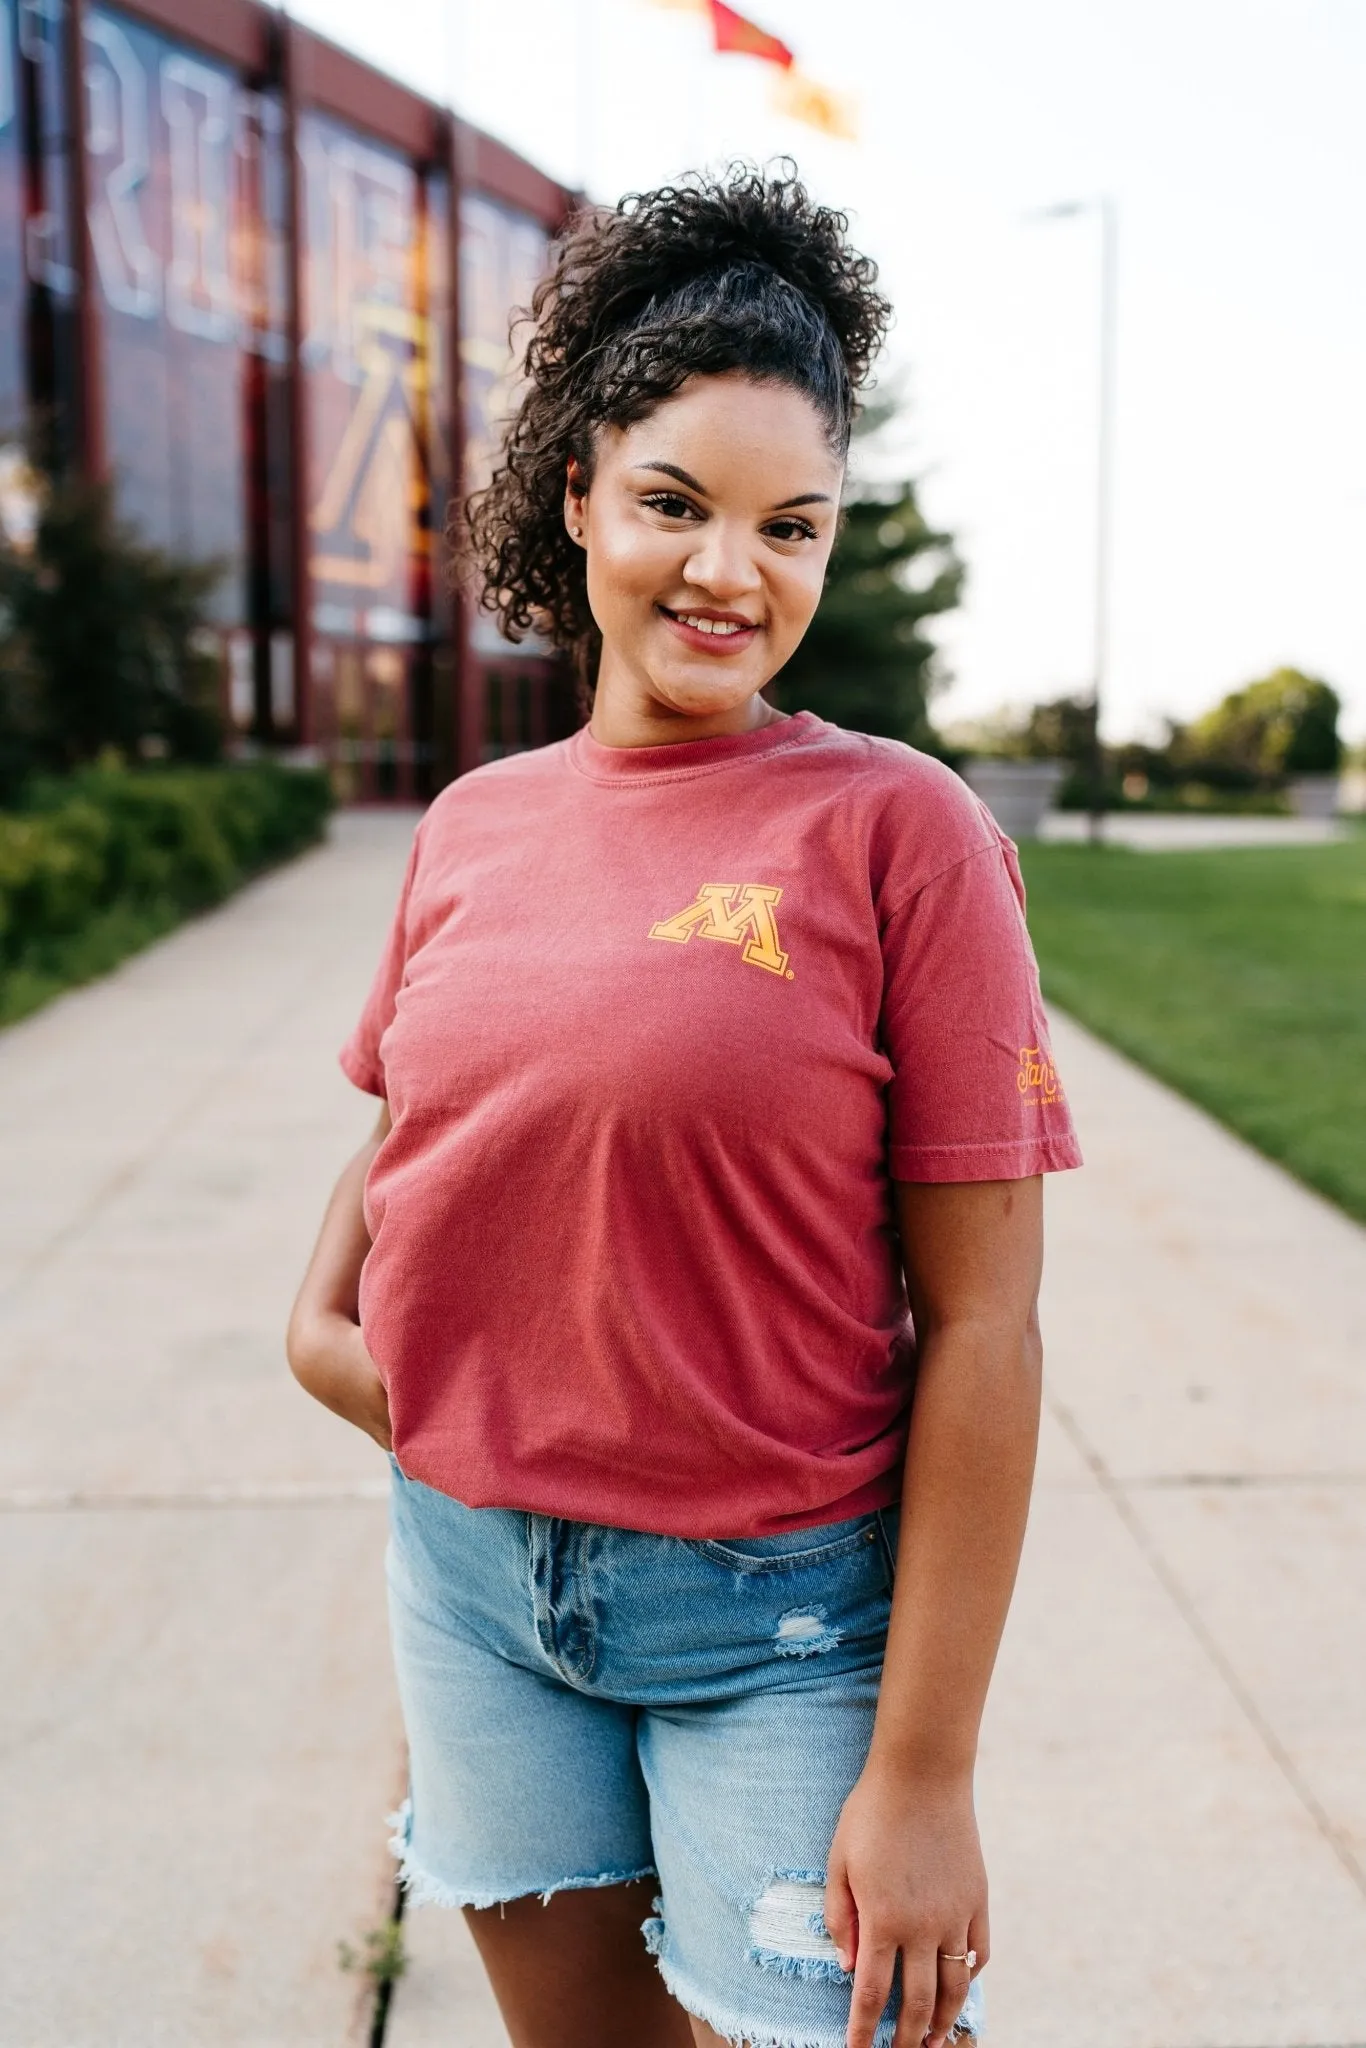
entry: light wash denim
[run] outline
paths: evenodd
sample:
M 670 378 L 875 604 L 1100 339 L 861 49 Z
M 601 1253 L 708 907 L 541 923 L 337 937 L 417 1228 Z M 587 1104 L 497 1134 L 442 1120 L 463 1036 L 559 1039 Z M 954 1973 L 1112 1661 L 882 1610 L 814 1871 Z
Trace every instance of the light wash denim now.
M 520 1896 L 657 1878 L 658 1897 L 642 1931 L 675 1997 L 724 2036 L 760 2048 L 844 2048 L 851 1979 L 841 1970 L 821 1913 L 826 1857 L 842 1805 L 861 1770 L 869 1745 L 887 1628 L 897 1516 L 894 1510 L 774 1537 L 695 1542 L 492 1508 L 473 1510 L 403 1475 L 394 1463 L 388 1572 L 394 1653 L 410 1748 L 410 1794 L 393 1841 L 413 1903 L 485 1907 Z M 957 2026 L 978 2035 L 982 1997 L 975 1981 Z M 880 2048 L 892 2039 L 895 1997 L 876 2036 Z

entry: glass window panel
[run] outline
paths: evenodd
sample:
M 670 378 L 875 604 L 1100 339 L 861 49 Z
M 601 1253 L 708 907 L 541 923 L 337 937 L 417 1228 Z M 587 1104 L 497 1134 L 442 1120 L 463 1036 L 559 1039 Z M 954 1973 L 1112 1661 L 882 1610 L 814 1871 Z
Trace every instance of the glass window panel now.
M 303 358 L 307 382 L 308 520 L 315 626 L 322 632 L 398 643 L 427 637 L 432 546 L 427 450 L 427 391 L 431 368 L 431 329 L 423 302 L 425 245 L 419 175 L 407 160 L 314 113 L 299 123 L 305 202 Z
M 435 635 L 442 637 L 449 632 L 453 611 L 449 582 L 449 559 L 445 538 L 450 509 L 453 468 L 453 444 L 456 425 L 451 355 L 452 321 L 452 224 L 450 182 L 444 174 L 434 173 L 427 178 L 425 229 L 425 298 L 429 319 L 429 371 L 426 392 L 426 436 L 430 489 L 429 521 L 434 539 L 431 615 Z
M 362 695 L 352 720 L 340 714 L 339 746 L 352 748 L 369 794 L 420 793 L 431 788 L 436 722 L 431 641 L 450 628 L 451 606 L 445 586 L 444 532 L 452 473 L 452 397 L 448 339 L 451 311 L 449 181 L 325 116 L 310 111 L 298 123 L 305 240 L 303 267 L 308 540 L 315 632 L 371 650 L 356 671 Z
M 488 483 L 507 421 L 517 402 L 527 324 L 512 324 L 517 313 L 528 308 L 535 287 L 546 267 L 551 236 L 537 219 L 479 194 L 464 194 L 460 204 L 461 361 L 464 423 L 463 486 L 468 494 Z M 520 706 L 512 684 L 498 681 L 499 714 L 496 736 L 490 719 L 484 757 L 531 744 L 531 717 Z M 471 657 L 508 654 L 510 650 L 494 617 L 470 607 L 467 646 Z M 520 647 L 521 656 L 536 652 L 541 643 L 530 637 Z
M 465 489 L 472 492 L 487 482 L 505 421 L 515 404 L 522 354 L 509 330 L 513 310 L 526 307 L 547 263 L 549 233 L 537 220 L 479 194 L 465 194 L 461 201 L 461 345 L 466 435 Z
M 265 259 L 251 209 L 253 164 L 260 150 L 261 102 L 224 66 L 110 9 L 92 6 L 86 16 L 84 57 L 90 229 L 101 316 L 106 451 L 122 508 L 148 539 L 198 560 L 217 560 L 224 571 L 213 606 L 221 622 L 235 623 L 249 614 L 247 415 L 251 393 L 246 360 L 264 333 L 283 330 L 260 274 Z

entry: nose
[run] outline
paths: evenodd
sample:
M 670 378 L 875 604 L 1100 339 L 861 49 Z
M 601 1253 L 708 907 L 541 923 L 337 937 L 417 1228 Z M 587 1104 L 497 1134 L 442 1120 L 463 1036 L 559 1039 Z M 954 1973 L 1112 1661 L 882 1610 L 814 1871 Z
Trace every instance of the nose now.
M 753 535 L 720 518 L 713 518 L 699 531 L 696 544 L 683 566 L 683 579 L 694 589 L 717 602 L 718 606 L 732 604 L 762 588 Z

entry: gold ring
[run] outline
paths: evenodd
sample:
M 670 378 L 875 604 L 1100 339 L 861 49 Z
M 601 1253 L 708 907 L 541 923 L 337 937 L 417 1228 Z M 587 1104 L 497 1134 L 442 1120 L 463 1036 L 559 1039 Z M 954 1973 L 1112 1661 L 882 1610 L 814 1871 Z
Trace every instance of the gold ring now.
M 975 1949 L 968 1948 L 961 1954 L 952 1954 L 942 1951 L 938 1952 L 939 1959 L 966 1965 L 970 1970 L 975 1966 L 977 1958 Z

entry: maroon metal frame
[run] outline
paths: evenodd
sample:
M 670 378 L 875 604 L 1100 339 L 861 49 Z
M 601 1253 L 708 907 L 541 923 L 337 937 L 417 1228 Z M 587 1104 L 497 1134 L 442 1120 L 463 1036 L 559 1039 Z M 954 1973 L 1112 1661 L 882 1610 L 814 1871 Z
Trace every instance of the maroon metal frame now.
M 461 193 L 475 190 L 533 215 L 555 234 L 578 198 L 497 141 L 258 0 L 112 0 L 125 13 L 231 64 L 257 84 L 277 83 L 283 90 L 290 199 L 289 301 L 293 610 L 298 740 L 312 742 L 310 648 L 312 613 L 307 525 L 307 420 L 300 353 L 303 317 L 301 192 L 295 143 L 298 117 L 305 108 L 333 115 L 407 155 L 421 172 L 444 170 L 450 177 L 451 402 L 450 439 L 453 495 L 458 499 L 464 468 L 464 407 L 460 298 Z M 104 446 L 98 317 L 89 229 L 81 30 L 86 0 L 68 0 L 67 72 L 74 146 L 71 155 L 73 234 L 80 306 L 79 442 L 83 467 L 90 475 L 103 475 Z M 482 677 L 469 657 L 468 601 L 457 595 L 453 609 L 454 772 L 478 765 L 483 743 Z
M 302 67 L 301 28 L 286 17 L 279 23 L 278 71 L 282 82 L 284 109 L 284 143 L 288 199 L 289 245 L 287 297 L 287 331 L 289 351 L 289 474 L 296 731 L 300 746 L 310 745 L 314 730 L 311 679 L 312 607 L 311 566 L 307 518 L 308 494 L 308 423 L 302 361 L 304 308 L 301 254 L 304 224 L 297 132 L 300 101 L 299 74 Z
M 445 155 L 449 179 L 449 312 L 448 359 L 452 366 L 450 385 L 452 413 L 448 442 L 451 452 L 451 503 L 462 504 L 465 485 L 465 415 L 462 348 L 463 294 L 461 267 L 461 198 L 465 188 L 466 127 L 452 114 L 446 124 Z M 452 588 L 452 655 L 453 667 L 452 766 L 456 776 L 479 764 L 483 744 L 474 667 L 470 655 L 470 604 L 462 582 Z
M 456 118 L 459 178 L 466 188 L 483 193 L 537 217 L 554 232 L 562 226 L 578 195 L 570 193 L 500 142 Z
M 78 388 L 76 395 L 78 452 L 81 471 L 90 482 L 103 480 L 106 467 L 102 377 L 93 288 L 93 253 L 89 230 L 88 171 L 85 144 L 83 50 L 85 0 L 66 0 L 65 84 L 67 132 L 77 140 L 69 155 L 70 246 L 76 285 Z
M 193 42 L 206 52 L 251 73 L 263 75 L 270 69 L 273 55 L 273 31 L 279 18 L 272 9 L 255 4 L 255 0 L 132 0 L 132 5 L 115 0 L 121 11 L 132 14 L 147 24 L 179 39 Z

